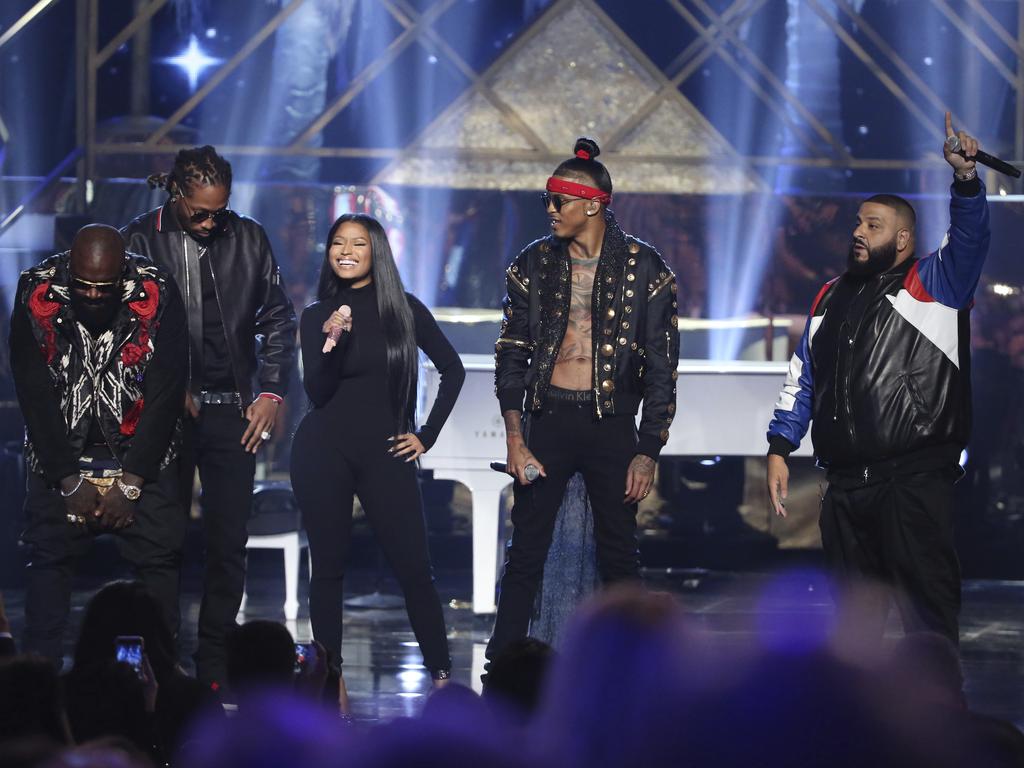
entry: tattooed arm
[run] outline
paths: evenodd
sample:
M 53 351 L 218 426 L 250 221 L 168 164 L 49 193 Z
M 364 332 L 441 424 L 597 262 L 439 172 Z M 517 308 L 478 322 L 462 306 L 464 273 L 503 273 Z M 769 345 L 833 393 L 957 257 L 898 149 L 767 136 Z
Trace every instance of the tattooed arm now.
M 647 496 L 653 483 L 656 460 L 644 454 L 636 454 L 630 464 L 627 472 L 625 502 L 629 504 L 636 503 Z
M 532 464 L 537 468 L 541 477 L 547 477 L 543 466 L 532 453 L 526 444 L 522 429 L 522 412 L 515 410 L 507 410 L 503 414 L 505 424 L 507 451 L 506 471 L 515 478 L 523 485 L 529 485 L 530 481 L 526 478 L 525 471 L 527 466 Z

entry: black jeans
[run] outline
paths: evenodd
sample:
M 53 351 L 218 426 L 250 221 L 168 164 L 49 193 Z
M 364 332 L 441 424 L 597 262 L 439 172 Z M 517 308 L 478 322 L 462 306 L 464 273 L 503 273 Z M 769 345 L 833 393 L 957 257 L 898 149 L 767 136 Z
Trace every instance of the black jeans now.
M 442 607 L 433 581 L 416 465 L 387 454 L 386 433 L 356 435 L 357 439 L 336 428 L 320 411 L 312 411 L 303 419 L 294 438 L 291 465 L 292 488 L 302 511 L 303 525 L 308 534 L 311 567 L 310 616 L 314 638 L 325 646 L 333 659 L 341 660 L 343 581 L 352 531 L 353 497 L 357 494 L 376 539 L 403 592 L 410 623 L 423 655 L 425 666 L 432 671 L 450 669 L 451 664 Z
M 41 477 L 29 474 L 25 504 L 26 527 L 22 540 L 30 548 L 25 612 L 26 624 L 23 646 L 25 652 L 37 653 L 60 663 L 64 631 L 67 624 L 76 561 L 89 549 L 96 534 L 84 526 L 68 523 L 65 503 L 57 490 L 49 488 Z M 179 605 L 180 570 L 187 519 L 179 503 L 177 482 L 178 466 L 173 461 L 154 482 L 146 483 L 136 509 L 135 522 L 130 526 L 110 534 L 114 536 L 119 554 L 134 566 L 138 577 L 161 604 L 168 626 L 176 633 L 180 618 Z
M 638 578 L 639 561 L 636 534 L 636 504 L 624 504 L 628 466 L 636 454 L 637 437 L 634 416 L 628 415 L 595 418 L 592 401 L 566 402 L 549 397 L 544 410 L 526 414 L 524 427 L 526 444 L 544 467 L 547 475 L 526 486 L 514 484 L 513 531 L 502 576 L 494 631 L 487 649 L 487 658 L 493 658 L 509 643 L 527 635 L 536 593 L 540 583 L 558 512 L 568 481 L 577 471 L 582 474 L 593 512 L 598 568 L 603 582 L 608 583 Z
M 198 419 L 184 419 L 184 438 L 180 461 L 180 491 L 184 509 L 190 509 L 195 472 L 198 467 L 202 490 L 201 495 L 202 519 L 205 543 L 205 566 L 203 580 L 203 593 L 198 622 L 197 677 L 205 684 L 224 682 L 226 675 L 225 636 L 234 625 L 244 590 L 246 563 L 247 522 L 251 513 L 256 456 L 245 451 L 240 441 L 248 423 L 237 405 L 219 404 L 203 404 Z
M 866 578 L 892 587 L 906 632 L 935 631 L 958 643 L 958 618 L 961 602 L 960 569 L 953 538 L 953 484 L 958 473 L 951 469 L 891 477 L 860 487 L 846 483 L 831 483 L 822 501 L 820 524 L 824 552 L 829 569 L 840 579 L 840 601 L 848 594 L 843 586 Z M 888 598 L 859 603 L 860 618 L 873 625 L 869 629 L 880 634 L 888 611 Z

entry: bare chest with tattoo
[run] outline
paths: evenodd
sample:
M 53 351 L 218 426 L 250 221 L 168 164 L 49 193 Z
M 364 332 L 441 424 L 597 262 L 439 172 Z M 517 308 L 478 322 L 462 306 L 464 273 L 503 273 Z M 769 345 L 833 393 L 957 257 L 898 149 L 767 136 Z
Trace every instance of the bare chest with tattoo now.
M 574 389 L 589 389 L 591 384 L 592 340 L 592 297 L 596 270 L 599 257 L 585 258 L 573 255 L 571 259 L 571 294 L 566 332 L 556 359 L 551 383 L 556 386 Z

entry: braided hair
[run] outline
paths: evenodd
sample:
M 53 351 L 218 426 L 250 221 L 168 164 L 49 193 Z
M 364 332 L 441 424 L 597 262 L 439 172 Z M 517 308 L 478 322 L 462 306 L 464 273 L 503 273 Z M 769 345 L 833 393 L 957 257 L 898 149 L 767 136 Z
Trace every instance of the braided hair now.
M 600 149 L 596 141 L 587 137 L 579 137 L 576 142 L 574 148 L 574 157 L 562 162 L 556 169 L 553 175 L 579 179 L 589 181 L 597 188 L 610 195 L 613 191 L 611 177 L 606 167 L 595 159 L 600 153 Z
M 150 188 L 160 187 L 167 190 L 169 194 L 187 196 L 193 188 L 207 186 L 223 186 L 230 194 L 232 178 L 232 171 L 230 163 L 216 152 L 213 146 L 207 145 L 179 151 L 175 158 L 173 166 L 169 173 L 155 174 L 146 178 Z

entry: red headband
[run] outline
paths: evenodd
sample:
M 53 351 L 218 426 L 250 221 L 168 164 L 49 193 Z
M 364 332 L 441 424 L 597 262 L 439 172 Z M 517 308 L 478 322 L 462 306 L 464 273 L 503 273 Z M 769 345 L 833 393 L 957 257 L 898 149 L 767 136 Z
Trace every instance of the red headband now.
M 602 203 L 606 205 L 610 205 L 612 199 L 611 195 L 597 188 L 577 183 L 554 177 L 550 177 L 547 182 L 546 188 L 548 192 L 555 192 L 595 201 Z

